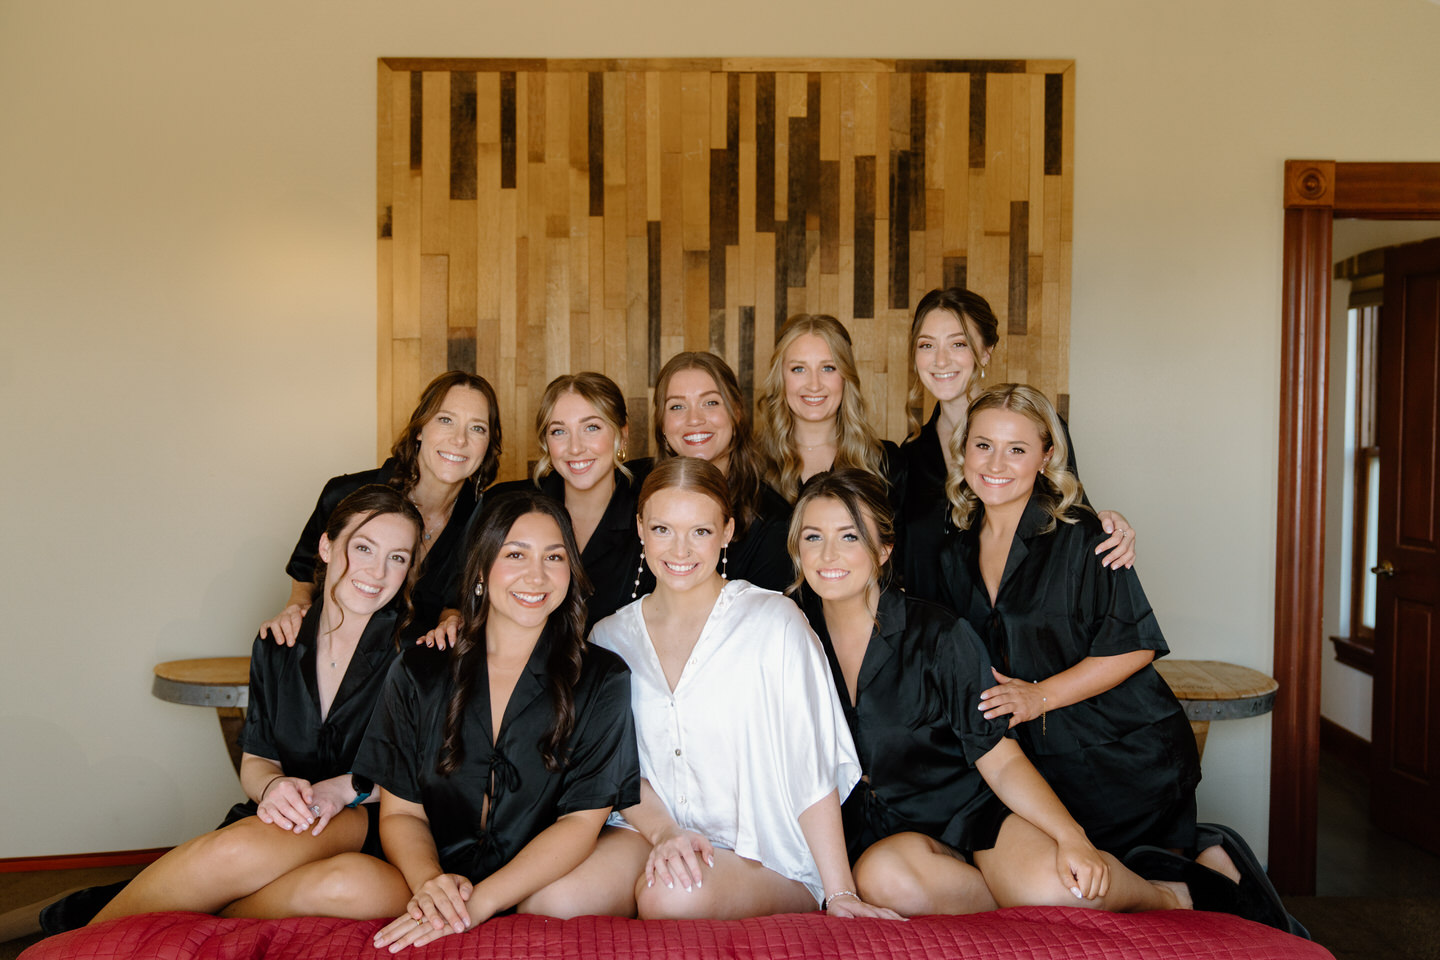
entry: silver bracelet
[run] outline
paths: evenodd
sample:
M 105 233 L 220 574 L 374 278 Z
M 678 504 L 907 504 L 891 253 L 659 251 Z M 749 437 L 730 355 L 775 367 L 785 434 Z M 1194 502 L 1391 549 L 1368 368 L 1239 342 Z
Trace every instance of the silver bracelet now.
M 822 906 L 822 910 L 827 912 L 831 903 L 838 898 L 847 896 L 861 902 L 861 898 L 853 891 L 847 890 L 840 890 L 824 898 Z

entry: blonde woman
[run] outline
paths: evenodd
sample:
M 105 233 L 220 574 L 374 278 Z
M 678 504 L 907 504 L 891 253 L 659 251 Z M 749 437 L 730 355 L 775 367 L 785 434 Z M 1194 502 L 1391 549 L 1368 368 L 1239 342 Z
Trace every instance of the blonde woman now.
M 944 484 L 951 461 L 947 441 L 965 421 L 967 405 L 985 388 L 987 372 L 999 341 L 999 322 L 986 298 L 963 288 L 932 289 L 917 304 L 910 330 L 910 350 L 913 370 L 907 402 L 911 430 L 901 448 L 904 490 L 894 500 L 902 505 L 897 515 L 897 561 L 907 594 L 936 600 L 941 594 L 936 560 L 947 531 Z M 1123 516 L 1116 511 L 1100 511 L 1101 526 L 1112 535 L 1097 546 L 1107 566 L 1133 566 L 1135 552 L 1135 533 Z M 922 424 L 919 415 L 927 392 L 938 400 L 929 419 Z M 1071 473 L 1077 473 L 1072 446 L 1067 464 Z
M 898 447 L 878 436 L 863 396 L 849 333 L 835 317 L 818 314 L 801 314 L 790 318 L 782 327 L 757 406 L 758 440 L 766 482 L 791 503 L 803 482 L 818 473 L 841 467 L 864 469 L 892 483 L 892 495 L 898 491 Z

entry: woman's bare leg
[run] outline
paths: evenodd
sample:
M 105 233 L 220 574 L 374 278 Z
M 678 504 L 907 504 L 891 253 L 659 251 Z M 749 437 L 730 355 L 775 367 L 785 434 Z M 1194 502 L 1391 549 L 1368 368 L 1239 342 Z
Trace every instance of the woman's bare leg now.
M 786 878 L 755 861 L 738 856 L 733 851 L 717 848 L 714 852 L 714 867 L 701 862 L 701 882 L 689 891 L 678 885 L 671 889 L 657 882 L 654 886 L 647 886 L 643 876 L 636 882 L 635 897 L 639 917 L 643 919 L 738 919 L 784 913 L 811 912 L 820 906 L 806 887 L 797 881 Z
M 386 862 L 362 853 L 350 852 L 298 867 L 252 894 L 227 906 L 221 913 L 227 917 L 281 918 L 295 916 L 328 916 L 354 919 L 393 918 L 404 912 L 412 893 L 402 874 Z
M 1110 854 L 1101 852 L 1109 867 L 1110 887 L 1107 895 L 1090 900 L 1077 899 L 1061 881 L 1057 865 L 1057 845 L 1051 837 L 1018 815 L 1011 814 L 1003 823 L 995 847 L 986 851 L 975 851 L 975 862 L 999 906 L 1043 905 L 1070 906 L 1119 912 L 1136 912 L 1161 909 L 1191 908 L 1187 888 L 1181 884 L 1148 881 L 1131 872 Z
M 90 922 L 95 923 L 135 914 L 169 910 L 185 910 L 212 913 L 256 891 L 302 865 L 361 848 L 368 828 L 368 818 L 364 810 L 346 809 L 333 818 L 319 837 L 289 832 L 252 816 L 181 844 L 144 870 Z
M 608 826 L 602 829 L 593 852 L 574 870 L 528 897 L 517 906 L 517 912 L 564 918 L 588 915 L 636 917 L 635 881 L 643 872 L 651 845 L 638 833 L 630 829 Z
M 869 847 L 857 862 L 853 871 L 860 896 L 867 902 L 892 909 L 904 916 L 943 914 L 966 914 L 996 909 L 998 905 L 979 870 L 965 861 L 958 852 L 922 834 L 910 832 L 890 836 Z

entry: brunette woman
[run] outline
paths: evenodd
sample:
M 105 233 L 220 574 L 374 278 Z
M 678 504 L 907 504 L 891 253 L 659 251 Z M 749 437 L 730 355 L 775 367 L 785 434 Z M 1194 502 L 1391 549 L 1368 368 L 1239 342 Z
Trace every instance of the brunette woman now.
M 856 894 L 845 855 L 839 798 L 858 778 L 852 746 L 819 647 L 798 608 L 783 596 L 742 581 L 722 579 L 716 566 L 733 530 L 729 493 L 718 469 L 699 458 L 677 457 L 658 463 L 641 488 L 638 521 L 646 563 L 656 574 L 656 590 L 597 625 L 591 642 L 617 652 L 631 665 L 633 706 L 640 746 L 641 802 L 613 820 L 591 858 L 550 893 L 567 911 L 661 918 L 704 917 L 727 919 L 826 907 L 839 916 L 894 916 L 862 902 Z
M 399 916 L 375 934 L 375 945 L 397 950 L 458 932 L 513 909 L 529 911 L 528 899 L 587 857 L 611 807 L 633 804 L 640 794 L 627 669 L 618 658 L 583 642 L 585 577 L 568 515 L 558 503 L 532 489 L 489 499 L 466 563 L 467 597 L 460 640 L 451 654 L 414 646 L 393 666 L 355 768 L 376 782 L 380 800 L 380 833 L 387 862 L 360 855 L 334 858 L 310 871 L 311 912 L 350 917 Z
M 144 912 L 186 910 L 241 916 L 281 916 L 304 912 L 303 867 L 344 852 L 379 849 L 375 806 L 368 803 L 370 783 L 350 771 L 386 674 L 397 653 L 396 631 L 410 611 L 405 593 L 413 582 L 422 520 L 414 505 L 391 486 L 365 485 L 341 500 L 318 539 L 317 589 L 291 648 L 258 636 L 253 645 L 240 781 L 250 801 L 235 806 L 220 829 L 178 846 L 140 873 L 94 917 L 93 923 Z
M 768 589 L 783 590 L 792 578 L 786 543 L 790 512 L 789 504 L 762 479 L 759 455 L 752 436 L 750 419 L 735 374 L 723 359 L 710 352 L 683 352 L 671 358 L 661 370 L 655 384 L 653 420 L 658 461 L 674 456 L 692 456 L 712 462 L 726 477 L 736 531 L 722 558 L 722 573 L 733 579 L 743 579 Z M 640 592 L 653 590 L 654 580 L 646 574 Z
M 848 331 L 834 316 L 802 314 L 790 318 L 781 329 L 757 409 L 759 443 L 765 481 L 792 503 L 802 483 L 818 472 L 845 467 L 864 469 L 887 480 L 892 486 L 892 497 L 900 497 L 904 487 L 898 450 L 892 442 L 882 441 L 871 424 L 870 413 L 864 399 Z
M 443 609 L 459 603 L 458 584 L 465 532 L 480 499 L 480 492 L 493 481 L 501 452 L 500 416 L 494 390 L 483 377 L 452 370 L 437 377 L 425 388 L 405 427 L 398 433 L 389 457 L 380 468 L 336 477 L 327 482 L 285 568 L 292 581 L 291 595 L 281 612 L 261 625 L 260 635 L 272 634 L 278 643 L 293 644 L 308 605 L 320 534 L 335 504 L 365 483 L 382 483 L 396 487 L 419 509 L 425 524 L 416 561 L 420 573 L 414 593 L 414 634 L 434 627 Z
M 964 422 L 967 404 L 983 390 L 987 369 L 999 340 L 999 322 L 986 299 L 962 287 L 931 290 L 917 304 L 909 335 L 913 369 L 907 402 L 911 430 L 901 449 L 905 490 L 895 500 L 903 505 L 897 516 L 897 546 L 903 586 L 909 595 L 932 599 L 942 597 L 937 558 L 948 528 L 944 486 L 951 459 L 947 441 Z M 1112 535 L 1097 547 L 1106 566 L 1133 566 L 1135 534 L 1123 516 L 1113 511 L 1100 511 L 1101 526 Z M 917 417 L 927 392 L 938 401 L 929 419 L 922 425 Z M 1067 444 L 1070 473 L 1076 473 L 1073 448 Z
M 945 609 L 889 588 L 894 535 L 889 503 L 880 482 L 862 471 L 840 470 L 814 478 L 801 492 L 792 524 L 791 550 L 803 578 L 807 609 L 828 654 L 867 779 L 845 804 L 847 835 L 860 895 L 905 914 L 968 913 L 1003 906 L 1048 904 L 1120 911 L 1189 908 L 1192 894 L 1183 883 L 1149 882 L 1126 869 L 1114 856 L 1096 850 L 1007 732 L 1007 721 L 976 711 L 991 663 L 974 632 Z M 1118 782 L 1108 786 L 1112 796 L 1126 786 Z M 1223 898 L 1229 881 L 1216 877 Z

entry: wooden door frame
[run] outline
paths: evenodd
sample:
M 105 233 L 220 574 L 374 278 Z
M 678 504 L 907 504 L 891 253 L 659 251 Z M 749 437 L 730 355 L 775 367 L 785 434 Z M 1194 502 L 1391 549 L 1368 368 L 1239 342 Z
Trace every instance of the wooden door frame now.
M 1333 221 L 1336 217 L 1375 219 L 1440 219 L 1440 163 L 1364 163 L 1292 160 L 1285 163 L 1281 371 L 1273 675 L 1280 684 L 1273 715 L 1270 808 L 1269 872 L 1280 892 L 1302 896 L 1315 893 L 1321 656 L 1323 641 L 1326 405 Z

